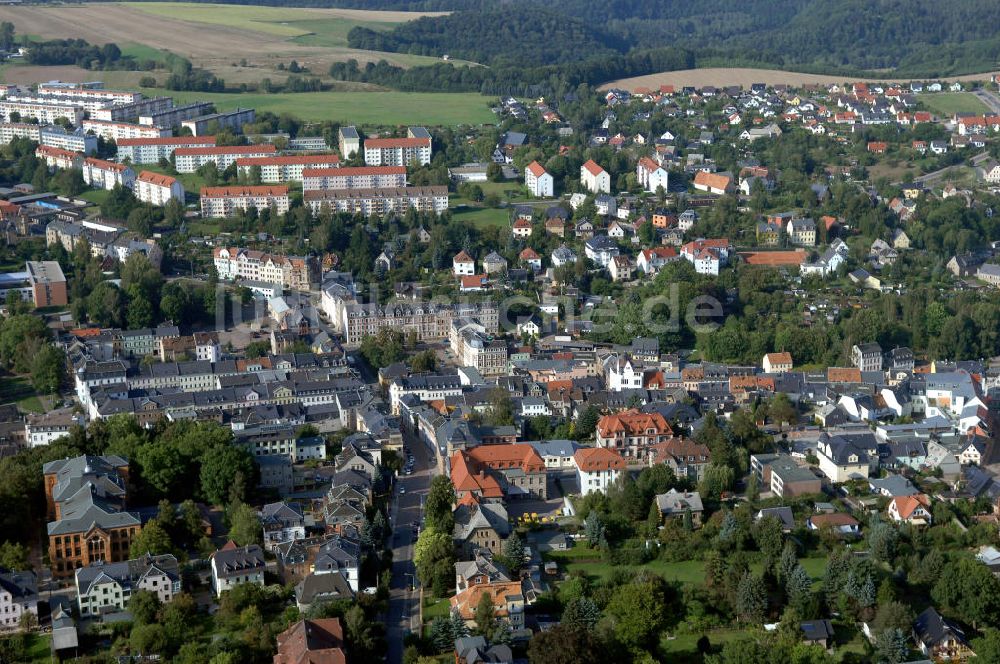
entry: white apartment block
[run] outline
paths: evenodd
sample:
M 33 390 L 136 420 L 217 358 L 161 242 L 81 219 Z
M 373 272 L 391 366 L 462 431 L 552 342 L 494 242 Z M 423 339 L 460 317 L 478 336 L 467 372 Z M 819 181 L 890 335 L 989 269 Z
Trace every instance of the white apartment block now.
M 126 165 L 95 158 L 85 158 L 82 165 L 83 179 L 87 184 L 94 188 L 110 190 L 116 185 L 120 185 L 131 188 L 135 180 L 135 172 Z
M 536 161 L 534 161 L 525 168 L 525 185 L 534 197 L 540 198 L 553 196 L 554 188 L 554 182 L 552 176 Z
M 170 159 L 176 149 L 181 148 L 208 148 L 215 147 L 216 140 L 214 136 L 201 137 L 185 136 L 168 137 L 123 139 L 117 142 L 118 151 L 117 156 L 120 162 L 127 159 L 134 164 L 142 164 L 157 163 L 162 159 Z
M 406 166 L 370 166 L 368 167 L 318 168 L 305 169 L 302 173 L 303 191 L 325 190 L 400 188 L 406 187 L 407 181 Z
M 74 126 L 79 126 L 85 114 L 83 107 L 53 104 L 12 101 L 4 98 L 0 103 L 0 117 L 5 122 L 11 122 L 12 114 L 17 114 L 21 121 L 31 118 L 35 119 L 42 125 L 54 124 L 58 119 L 63 118 L 68 119 Z
M 326 205 L 331 212 L 344 212 L 369 216 L 381 216 L 388 213 L 403 214 L 411 208 L 419 212 L 430 212 L 440 214 L 447 210 L 449 203 L 447 187 L 443 186 L 428 186 L 376 189 L 320 190 L 304 191 L 304 200 L 314 214 L 319 214 Z
M 285 288 L 299 290 L 308 289 L 313 276 L 314 268 L 313 262 L 306 258 L 273 254 L 243 248 L 229 247 L 216 247 L 213 253 L 215 266 L 219 279 L 229 281 L 239 280 L 279 284 Z
M 273 144 L 261 144 L 259 145 L 204 147 L 187 147 L 175 149 L 174 153 L 176 168 L 179 173 L 192 173 L 197 171 L 200 167 L 209 163 L 215 163 L 220 171 L 224 170 L 241 158 L 256 158 L 274 156 L 277 150 Z
M 171 128 L 181 125 L 184 121 L 193 119 L 209 113 L 213 107 L 210 102 L 195 102 L 185 105 L 173 107 L 156 112 L 139 113 L 138 124 L 153 126 L 163 128 Z
M 6 99 L 10 101 L 15 102 L 34 104 L 45 104 L 54 106 L 73 107 L 78 107 L 82 109 L 87 113 L 92 113 L 104 107 L 107 103 L 106 101 L 85 97 L 62 95 L 55 95 L 23 93 L 19 95 L 8 95 Z
M 234 111 L 204 115 L 182 121 L 181 126 L 191 130 L 192 135 L 197 136 L 205 135 L 216 127 L 220 129 L 230 128 L 237 133 L 241 132 L 243 124 L 255 122 L 255 109 L 238 109 Z
M 263 185 L 259 186 L 203 187 L 200 191 L 202 216 L 207 218 L 231 216 L 236 210 L 248 210 L 252 208 L 259 210 L 273 208 L 276 213 L 283 214 L 289 210 L 288 186 L 275 186 Z
M 40 134 L 41 128 L 38 124 L 24 123 L 2 123 L 0 126 L 0 143 L 5 145 L 10 143 L 17 138 L 25 138 L 40 143 Z
M 669 177 L 669 172 L 654 161 L 648 157 L 643 157 L 638 161 L 636 172 L 638 182 L 646 191 L 655 193 L 660 186 L 665 192 L 668 191 Z
M 42 127 L 39 131 L 39 144 L 87 154 L 91 154 L 97 150 L 97 138 L 80 130 L 70 132 L 58 126 Z
M 156 113 L 170 110 L 173 106 L 173 100 L 168 97 L 157 97 L 144 99 L 124 104 L 115 104 L 103 107 L 89 112 L 91 119 L 106 121 L 128 121 L 137 120 L 141 114 Z
M 406 166 L 415 162 L 422 166 L 430 163 L 432 151 L 430 138 L 408 138 L 386 138 L 366 139 L 364 143 L 364 156 L 365 164 L 371 166 Z
M 88 132 L 101 137 L 108 141 L 112 140 L 116 142 L 123 139 L 146 138 L 157 138 L 171 135 L 170 130 L 166 130 L 155 127 L 146 126 L 130 123 L 93 120 L 84 120 L 82 124 L 84 132 Z
M 610 194 L 610 175 L 600 166 L 592 160 L 589 160 L 581 166 L 581 181 L 584 187 L 592 193 L 605 193 Z
M 44 160 L 48 168 L 52 169 L 56 168 L 65 169 L 80 167 L 82 160 L 82 155 L 79 153 L 47 146 L 37 146 L 35 156 L 40 159 Z
M 148 171 L 142 171 L 135 180 L 134 192 L 138 200 L 156 206 L 166 205 L 172 199 L 176 199 L 183 205 L 185 201 L 185 194 L 182 184 L 174 177 Z
M 247 176 L 255 166 L 260 169 L 261 183 L 282 183 L 290 181 L 303 181 L 304 171 L 310 169 L 336 169 L 339 165 L 339 157 L 335 154 L 322 154 L 320 155 L 296 155 L 261 157 L 249 157 L 237 158 L 236 163 L 240 173 Z
M 103 104 L 127 104 L 142 100 L 142 94 L 138 92 L 121 90 L 112 90 L 100 88 L 88 88 L 73 84 L 68 84 L 60 82 L 38 84 L 37 89 L 38 93 L 47 95 L 69 97 L 86 98 L 99 101 Z
M 37 579 L 34 573 L 29 571 L 20 572 L 0 570 L 0 627 L 11 629 L 19 628 L 22 615 L 28 613 L 35 614 L 37 624 L 37 606 L 38 602 Z

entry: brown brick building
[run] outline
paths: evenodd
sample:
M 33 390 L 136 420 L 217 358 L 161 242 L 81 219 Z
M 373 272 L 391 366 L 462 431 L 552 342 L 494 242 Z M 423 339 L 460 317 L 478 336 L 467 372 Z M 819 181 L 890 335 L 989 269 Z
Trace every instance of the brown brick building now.
M 64 306 L 68 304 L 67 285 L 65 277 L 58 262 L 54 261 L 27 261 L 26 268 L 29 283 L 32 289 L 33 300 L 35 307 Z

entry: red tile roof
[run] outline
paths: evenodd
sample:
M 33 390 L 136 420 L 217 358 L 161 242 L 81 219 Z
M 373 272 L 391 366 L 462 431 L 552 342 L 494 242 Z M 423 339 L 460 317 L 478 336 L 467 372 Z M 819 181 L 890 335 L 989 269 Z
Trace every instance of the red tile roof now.
M 143 171 L 138 175 L 137 180 L 147 182 L 154 185 L 166 187 L 170 187 L 177 182 L 176 178 L 166 175 L 149 171 Z
M 579 469 L 585 472 L 593 472 L 609 470 L 624 470 L 626 466 L 625 460 L 616 452 L 607 448 L 581 448 L 574 454 L 574 459 Z
M 585 169 L 593 175 L 597 176 L 605 172 L 604 169 L 592 160 L 589 160 L 583 164 L 583 168 Z
M 543 175 L 547 172 L 542 165 L 535 161 L 530 163 L 527 168 L 535 177 L 539 177 Z

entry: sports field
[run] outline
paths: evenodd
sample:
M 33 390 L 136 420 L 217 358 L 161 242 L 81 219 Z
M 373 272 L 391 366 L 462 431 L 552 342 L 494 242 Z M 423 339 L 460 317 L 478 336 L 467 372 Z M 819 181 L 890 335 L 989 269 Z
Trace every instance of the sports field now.
M 145 94 L 171 96 L 179 103 L 197 100 L 212 101 L 220 111 L 234 109 L 238 106 L 276 113 L 288 113 L 308 121 L 330 120 L 362 125 L 396 125 L 419 124 L 431 126 L 492 123 L 497 120 L 489 107 L 492 98 L 473 93 L 414 93 L 391 91 L 362 91 L 268 94 L 238 94 L 179 92 L 157 89 L 146 89 Z

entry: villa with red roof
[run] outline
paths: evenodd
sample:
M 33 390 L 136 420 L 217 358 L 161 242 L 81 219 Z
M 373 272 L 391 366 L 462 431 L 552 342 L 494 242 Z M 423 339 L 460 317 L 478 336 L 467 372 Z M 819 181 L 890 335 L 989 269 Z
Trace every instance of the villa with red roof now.
M 545 463 L 533 446 L 525 443 L 481 445 L 470 449 L 456 451 L 451 458 L 451 478 L 459 502 L 469 493 L 477 499 L 496 499 L 526 497 L 538 498 L 543 500 L 547 499 L 546 470 Z
M 580 494 L 585 495 L 595 492 L 604 492 L 616 481 L 620 474 L 626 470 L 626 462 L 618 452 L 614 450 L 600 447 L 590 448 L 584 447 L 575 452 L 573 459 L 579 486 Z
M 674 437 L 674 432 L 667 420 L 659 413 L 643 413 L 635 409 L 602 416 L 597 423 L 597 447 L 615 449 L 631 462 L 646 463 L 651 447 Z
M 527 247 L 519 253 L 519 259 L 528 267 L 534 271 L 540 271 L 542 267 L 542 263 L 541 258 L 537 252 L 530 247 Z

